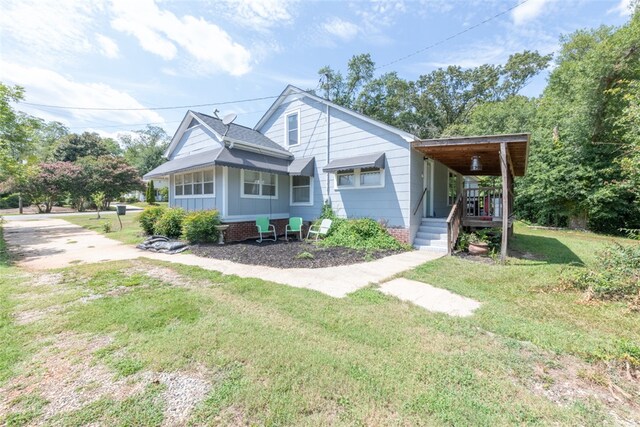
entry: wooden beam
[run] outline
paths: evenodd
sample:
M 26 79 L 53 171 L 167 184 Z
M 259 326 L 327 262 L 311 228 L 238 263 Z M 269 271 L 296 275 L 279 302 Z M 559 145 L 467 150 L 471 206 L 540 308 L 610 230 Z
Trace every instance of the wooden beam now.
M 509 187 L 508 176 L 509 174 L 507 152 L 507 142 L 502 142 L 500 146 L 500 157 L 502 181 L 502 231 L 501 254 L 501 262 L 505 263 L 507 255 L 508 235 L 509 213 Z
M 514 168 L 510 152 L 509 147 L 507 147 L 507 162 L 512 176 L 515 176 Z
M 413 147 L 443 146 L 450 146 L 470 144 L 500 144 L 504 142 L 528 142 L 529 138 L 529 134 L 509 134 L 505 135 L 495 135 L 481 136 L 461 137 L 457 137 L 433 139 L 425 139 L 412 142 Z

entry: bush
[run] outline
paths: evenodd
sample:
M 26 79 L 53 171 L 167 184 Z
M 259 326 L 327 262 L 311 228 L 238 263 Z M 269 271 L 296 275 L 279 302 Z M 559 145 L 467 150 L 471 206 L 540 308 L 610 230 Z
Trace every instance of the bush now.
M 154 232 L 156 234 L 162 235 L 171 238 L 179 238 L 182 234 L 182 227 L 186 212 L 181 208 L 170 208 L 165 210 L 155 225 Z
M 159 206 L 152 206 L 144 209 L 137 219 L 146 235 L 151 235 L 155 233 L 155 231 L 157 222 L 167 209 L 163 207 Z
M 18 194 L 11 194 L 4 197 L 0 197 L 0 209 L 11 209 L 18 208 L 19 206 L 19 198 Z M 29 204 L 30 203 L 23 201 L 23 206 L 28 206 Z
M 617 243 L 607 247 L 596 255 L 596 261 L 591 268 L 574 271 L 563 276 L 561 280 L 564 284 L 579 290 L 586 291 L 588 296 L 606 300 L 625 300 L 636 309 L 640 309 L 640 253 L 640 245 L 633 245 L 625 246 Z
M 205 211 L 196 211 L 188 213 L 184 218 L 182 228 L 182 235 L 191 243 L 198 243 L 213 242 L 217 241 L 219 232 L 215 227 L 220 224 L 219 213 L 217 210 L 207 210 Z
M 395 250 L 402 249 L 405 247 L 389 234 L 379 223 L 372 219 L 366 218 L 361 219 L 334 219 L 330 230 L 327 237 L 320 243 L 325 246 L 341 246 L 355 249 L 376 250 Z

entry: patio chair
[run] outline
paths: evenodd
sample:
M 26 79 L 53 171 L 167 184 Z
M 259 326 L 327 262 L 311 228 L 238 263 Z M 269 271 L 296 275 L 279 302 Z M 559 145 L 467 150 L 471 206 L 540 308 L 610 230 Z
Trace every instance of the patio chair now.
M 269 223 L 269 219 L 266 217 L 258 217 L 256 220 L 256 225 L 260 238 L 256 241 L 260 243 L 263 241 L 263 235 L 273 235 L 273 239 L 267 239 L 270 240 L 277 241 L 276 231 L 274 225 Z
M 310 226 L 308 231 L 307 240 L 312 233 L 316 236 L 315 239 L 317 242 L 319 235 L 326 236 L 330 228 L 332 223 L 332 219 L 323 219 L 319 225 L 314 225 Z
M 288 240 L 288 233 L 298 233 L 299 237 L 299 240 L 302 240 L 302 225 L 303 221 L 301 217 L 291 217 L 293 218 L 289 218 L 289 223 L 286 225 L 285 230 L 285 240 Z

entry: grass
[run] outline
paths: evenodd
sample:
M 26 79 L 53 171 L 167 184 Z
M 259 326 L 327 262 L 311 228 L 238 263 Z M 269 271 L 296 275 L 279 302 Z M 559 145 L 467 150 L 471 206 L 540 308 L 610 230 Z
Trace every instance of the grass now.
M 139 207 L 144 208 L 151 206 L 162 206 L 166 207 L 168 206 L 168 202 L 157 202 L 153 205 L 150 205 L 146 202 L 136 202 L 134 203 L 127 203 L 127 205 L 131 205 Z
M 104 215 L 101 219 L 97 219 L 95 215 L 88 215 L 66 216 L 62 219 L 85 228 L 105 235 L 110 238 L 120 241 L 127 244 L 137 244 L 142 242 L 145 238 L 136 220 L 139 214 L 129 212 L 125 215 L 120 217 L 122 224 L 122 231 L 117 218 L 115 215 Z M 105 234 L 105 229 L 104 224 L 111 223 L 111 232 Z
M 580 304 L 580 294 L 553 289 L 562 270 L 592 261 L 594 251 L 611 239 L 590 234 L 526 229 L 519 226 L 512 248 L 535 256 L 535 260 L 511 259 L 508 266 L 482 264 L 457 258 L 444 258 L 409 272 L 405 275 L 481 300 L 484 306 L 471 318 L 456 318 L 433 313 L 384 295 L 370 286 L 339 300 L 308 290 L 288 287 L 255 279 L 245 279 L 189 266 L 147 261 L 102 263 L 63 269 L 65 294 L 21 303 L 21 309 L 45 308 L 66 301 L 65 309 L 51 314 L 30 329 L 29 339 L 52 340 L 62 331 L 114 338 L 112 344 L 94 353 L 95 363 L 104 362 L 116 377 L 134 381 L 139 372 L 188 372 L 198 367 L 206 370 L 211 388 L 192 413 L 190 423 L 198 425 L 404 425 L 601 425 L 613 422 L 609 409 L 596 401 L 585 399 L 558 405 L 536 391 L 533 383 L 552 388 L 555 378 L 538 374 L 539 367 L 565 369 L 558 356 L 578 355 L 589 362 L 610 354 L 620 340 L 639 342 L 639 315 L 616 303 Z M 163 418 L 162 384 L 151 384 L 138 393 L 119 401 L 106 395 L 74 411 L 58 414 L 51 422 L 56 425 L 158 425 Z M 197 285 L 188 287 L 170 284 L 152 271 L 168 268 Z M 587 361 L 582 376 L 600 384 L 609 383 Z M 41 401 L 35 400 L 33 406 L 8 415 L 17 419 L 23 412 L 30 421 L 39 414 Z M 100 294 L 103 298 L 73 302 L 72 296 Z M 7 312 L 16 311 L 16 305 L 8 305 Z M 43 290 L 29 286 L 29 293 Z M 19 336 L 26 332 L 19 329 L 13 331 Z

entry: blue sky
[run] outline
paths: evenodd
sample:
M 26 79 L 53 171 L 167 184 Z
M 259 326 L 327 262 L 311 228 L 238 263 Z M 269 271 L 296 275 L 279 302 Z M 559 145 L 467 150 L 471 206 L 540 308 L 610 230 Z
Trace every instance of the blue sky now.
M 433 44 L 517 5 L 523 0 L 404 0 L 354 1 L 247 0 L 222 1 L 158 0 L 94 0 L 90 1 L 0 0 L 0 82 L 25 86 L 29 103 L 61 106 L 138 109 L 125 111 L 75 110 L 19 105 L 19 109 L 46 119 L 61 121 L 74 132 L 95 131 L 107 136 L 142 128 L 147 122 L 163 126 L 171 135 L 187 109 L 149 110 L 144 108 L 204 104 L 277 96 L 289 82 L 304 89 L 315 88 L 318 83 L 317 70 L 325 64 L 344 71 L 348 60 L 353 54 L 370 53 L 377 65 L 388 64 Z M 622 24 L 629 19 L 628 0 L 528 0 L 512 10 L 489 22 L 441 44 L 379 69 L 378 73 L 397 71 L 402 78 L 412 79 L 449 64 L 471 67 L 485 63 L 504 63 L 510 54 L 527 49 L 550 53 L 558 49 L 560 36 L 582 28 Z M 238 114 L 237 123 L 253 126 L 273 100 L 266 100 L 193 108 L 209 115 L 217 107 L 222 115 L 233 112 Z M 529 96 L 539 95 L 545 84 L 546 72 L 525 88 L 522 93 Z

